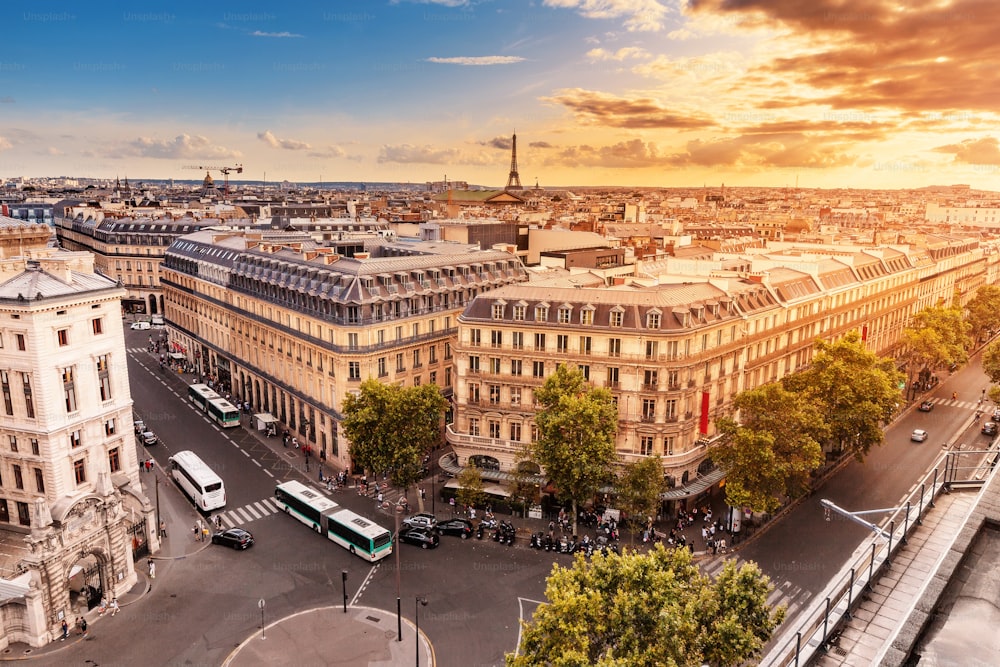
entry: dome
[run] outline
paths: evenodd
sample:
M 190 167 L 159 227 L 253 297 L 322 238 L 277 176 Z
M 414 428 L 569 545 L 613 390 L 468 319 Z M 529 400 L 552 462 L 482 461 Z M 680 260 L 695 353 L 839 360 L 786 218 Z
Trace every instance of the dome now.
M 205 180 L 204 178 L 203 185 L 205 187 L 209 187 L 214 186 L 214 181 L 209 173 L 206 173 Z

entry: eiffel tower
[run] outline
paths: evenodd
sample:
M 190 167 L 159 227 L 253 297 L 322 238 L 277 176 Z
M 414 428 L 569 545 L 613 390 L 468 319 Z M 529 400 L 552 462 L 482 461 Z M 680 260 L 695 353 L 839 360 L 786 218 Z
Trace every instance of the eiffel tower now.
M 504 189 L 507 190 L 522 190 L 523 188 L 520 181 L 517 167 L 516 144 L 516 132 L 512 138 L 512 154 L 510 171 L 507 184 Z

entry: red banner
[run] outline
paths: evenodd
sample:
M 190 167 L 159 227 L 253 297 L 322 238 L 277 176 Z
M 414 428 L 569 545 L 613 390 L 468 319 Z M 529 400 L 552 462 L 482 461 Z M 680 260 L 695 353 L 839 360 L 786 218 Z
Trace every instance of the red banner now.
M 703 391 L 702 396 L 699 430 L 702 435 L 708 434 L 710 402 L 710 391 Z

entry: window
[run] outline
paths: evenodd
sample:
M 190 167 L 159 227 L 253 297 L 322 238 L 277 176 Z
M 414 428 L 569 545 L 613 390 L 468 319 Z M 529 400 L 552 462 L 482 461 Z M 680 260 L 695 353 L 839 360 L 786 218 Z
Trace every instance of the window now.
M 501 370 L 501 359 L 497 357 L 492 357 L 494 358 L 490 358 L 490 374 L 500 374 Z
M 655 391 L 658 387 L 658 371 L 648 369 L 644 371 L 643 389 Z
M 502 347 L 503 332 L 499 330 L 491 330 L 491 348 L 498 348 Z
M 31 384 L 31 379 L 29 373 L 22 373 L 22 379 L 24 398 L 25 398 L 26 412 L 28 418 L 35 418 L 35 413 L 33 403 L 33 394 Z
M 57 331 L 57 339 L 59 346 L 66 346 L 69 344 L 68 337 L 68 329 L 61 329 Z
M 22 470 L 20 465 L 14 464 L 12 467 L 14 476 L 15 486 L 18 489 L 22 489 L 22 491 L 24 487 L 23 482 Z
M 26 351 L 26 345 L 25 336 L 19 333 L 14 335 L 15 337 L 18 351 Z
M 73 367 L 67 367 L 62 369 L 62 379 L 64 391 L 64 399 L 67 412 L 71 413 L 76 412 L 78 408 L 76 401 Z
M 412 367 L 414 368 L 418 368 L 422 366 L 421 357 L 421 349 L 416 349 L 412 351 L 412 362 L 413 360 Z
M 404 357 L 403 353 L 396 353 L 396 372 L 403 372 L 406 370 L 405 367 Z
M 579 365 L 578 368 L 581 372 L 585 380 L 588 381 L 590 380 L 590 376 L 589 372 L 590 366 L 588 365 Z
M 92 330 L 95 335 L 99 335 L 103 333 L 103 322 L 102 318 L 96 318 L 92 320 Z
M 388 374 L 387 371 L 386 357 L 379 357 L 377 360 L 377 368 L 379 377 L 384 377 Z
M 548 308 L 543 306 L 537 306 L 535 309 L 535 321 L 548 321 Z
M 116 432 L 116 418 L 109 418 L 105 423 L 105 430 L 106 436 L 113 436 Z
M 645 351 L 646 359 L 651 360 L 657 358 L 658 345 L 658 341 L 646 341 L 646 349 Z
M 642 399 L 642 421 L 647 422 L 652 422 L 655 420 L 656 404 L 656 399 Z
M 504 318 L 505 308 L 505 304 L 501 303 L 493 303 L 492 306 L 492 319 L 497 320 L 501 320 Z
M 75 481 L 78 485 L 86 482 L 86 468 L 84 459 L 78 459 L 73 464 Z
M 621 357 L 621 338 L 611 338 L 608 342 L 608 357 Z
M 501 389 L 499 385 L 488 385 L 489 391 L 489 403 L 494 405 L 498 405 L 500 403 Z
M 521 397 L 522 391 L 520 387 L 510 387 L 510 399 L 511 405 L 520 405 L 521 401 Z
M 469 435 L 476 436 L 480 435 L 480 423 L 478 418 L 474 417 L 469 417 Z
M 437 346 L 435 345 L 431 345 L 428 350 L 429 354 L 429 363 L 433 364 L 437 362 L 437 356 L 436 352 Z
M 98 357 L 96 364 L 99 382 L 100 401 L 109 401 L 112 397 L 108 355 L 102 355 Z
M 568 335 L 557 335 L 557 351 L 560 353 L 566 353 L 568 350 Z
M 649 456 L 653 454 L 653 450 L 654 436 L 642 436 L 640 440 L 640 449 L 639 453 L 644 456 Z
M 533 377 L 538 378 L 545 378 L 545 367 L 544 362 L 540 361 L 533 361 Z
M 522 368 L 523 364 L 522 360 L 518 359 L 511 360 L 511 375 L 516 376 L 522 375 Z
M 510 440 L 514 442 L 520 442 L 522 434 L 522 426 L 520 422 L 511 422 L 510 425 Z
M 449 388 L 452 384 L 452 371 L 451 367 L 445 367 L 445 382 L 444 386 Z
M 69 435 L 69 442 L 72 449 L 78 447 L 82 444 L 81 435 L 81 430 L 74 430 Z
M 18 452 L 18 448 L 17 437 L 12 434 L 8 435 L 10 450 L 12 452 Z
M 524 336 L 523 332 L 512 332 L 512 348 L 519 350 L 524 348 Z
M 609 325 L 613 327 L 623 327 L 623 311 L 611 311 L 609 319 Z
M 451 344 L 446 341 L 444 349 L 445 350 L 444 354 L 444 358 L 447 360 L 452 358 L 452 351 Z
M 358 350 L 359 346 L 359 337 L 358 333 L 348 333 L 348 346 L 349 350 Z
M 31 453 L 36 456 L 39 456 L 40 454 L 39 442 L 37 438 L 30 438 Z
M 44 494 L 45 490 L 44 477 L 43 471 L 37 467 L 33 469 L 35 478 L 36 488 L 37 492 Z
M 480 357 L 475 355 L 469 357 L 469 373 L 480 373 Z
M 477 383 L 470 383 L 468 386 L 468 402 L 471 404 L 479 404 L 481 396 L 480 391 L 480 385 Z
M 479 347 L 481 344 L 481 329 L 470 329 L 470 346 L 475 347 Z
M 592 325 L 593 323 L 594 310 L 592 308 L 588 308 L 581 311 L 580 316 L 580 323 L 583 325 Z
M 571 308 L 565 307 L 558 310 L 558 322 L 561 324 L 568 324 L 571 322 L 572 312 Z
M 674 444 L 675 436 L 668 436 L 664 438 L 664 454 L 669 455 L 673 455 Z
M 489 430 L 489 437 L 497 439 L 501 438 L 501 423 L 496 420 L 489 420 L 488 424 Z
M 13 408 L 11 391 L 9 381 L 9 373 L 6 371 L 0 371 L 0 386 L 2 386 L 3 402 L 4 400 L 5 411 L 8 416 L 13 416 Z
M 647 328 L 652 329 L 660 329 L 660 314 L 658 313 L 652 312 L 647 314 Z
M 360 380 L 360 362 L 356 361 L 349 361 L 349 371 L 348 380 Z
M 525 319 L 525 315 L 526 307 L 523 305 L 515 305 L 513 308 L 513 320 L 518 321 L 522 321 Z
M 666 412 L 665 416 L 668 421 L 675 421 L 677 418 L 677 399 L 668 399 L 666 402 Z
M 535 341 L 534 345 L 535 349 L 540 351 L 544 351 L 546 347 L 546 334 L 542 333 L 535 333 L 534 337 Z
M 590 355 L 592 351 L 592 337 L 588 336 L 581 336 L 579 340 L 580 349 L 580 353 L 584 355 Z
M 607 370 L 607 386 L 611 388 L 617 388 L 619 385 L 619 367 L 608 367 Z
M 30 526 L 30 510 L 28 502 L 16 501 L 16 505 L 18 513 L 18 521 L 21 526 Z

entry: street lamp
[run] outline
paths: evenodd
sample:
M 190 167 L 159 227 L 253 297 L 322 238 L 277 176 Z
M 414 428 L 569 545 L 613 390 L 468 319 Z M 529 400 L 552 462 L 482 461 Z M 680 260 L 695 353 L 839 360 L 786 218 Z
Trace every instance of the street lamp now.
M 418 595 L 415 599 L 415 630 L 416 634 L 415 639 L 415 645 L 416 649 L 415 656 L 416 658 L 415 663 L 416 667 L 419 667 L 420 663 L 420 646 L 419 623 L 419 610 L 420 606 L 426 606 L 428 603 L 427 599 Z
M 397 641 L 402 641 L 401 607 L 400 586 L 400 543 L 399 539 L 400 523 L 400 515 L 403 510 L 402 506 L 396 504 L 394 513 L 395 521 L 395 541 L 396 563 L 396 583 L 397 605 Z
M 348 597 L 347 592 L 346 585 L 348 574 L 348 570 L 342 570 L 343 599 L 343 611 L 346 615 L 347 611 L 347 603 Z
M 264 618 L 265 604 L 265 600 L 261 597 L 258 602 L 258 606 L 261 612 L 261 639 L 264 640 L 265 638 L 265 623 Z

